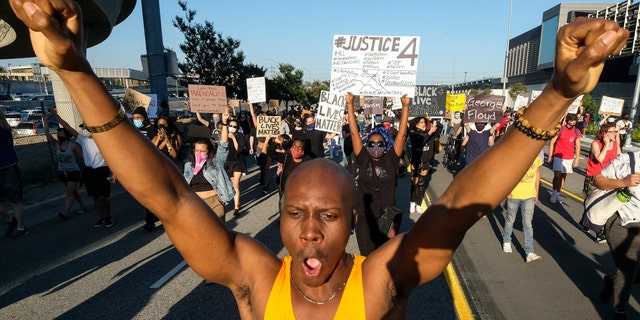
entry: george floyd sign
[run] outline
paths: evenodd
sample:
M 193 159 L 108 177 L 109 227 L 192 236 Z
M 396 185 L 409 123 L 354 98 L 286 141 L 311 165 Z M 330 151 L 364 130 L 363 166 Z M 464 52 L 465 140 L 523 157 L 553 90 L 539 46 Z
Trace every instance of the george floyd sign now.
M 472 95 L 467 97 L 466 103 L 465 122 L 476 122 L 495 123 L 499 121 L 502 117 L 505 99 L 507 97 L 496 95 Z

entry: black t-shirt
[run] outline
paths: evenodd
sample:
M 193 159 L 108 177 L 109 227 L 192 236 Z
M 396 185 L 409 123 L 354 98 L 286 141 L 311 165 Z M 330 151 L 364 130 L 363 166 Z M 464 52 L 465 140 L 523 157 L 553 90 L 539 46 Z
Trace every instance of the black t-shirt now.
M 324 158 L 324 148 L 323 144 L 326 132 L 313 129 L 315 130 L 305 130 L 303 133 L 303 138 L 305 141 L 305 153 L 314 158 Z
M 395 205 L 396 177 L 400 164 L 400 160 L 393 149 L 389 150 L 383 157 L 376 161 L 371 158 L 366 148 L 363 148 L 357 157 L 356 164 L 358 170 L 356 182 L 357 182 L 357 210 L 369 216 L 373 215 L 377 221 L 385 207 Z
M 350 136 L 345 138 L 345 134 L 349 134 L 350 132 L 350 128 L 348 123 L 342 126 L 342 131 L 344 139 L 344 152 L 346 156 L 350 156 L 352 154 L 353 150 L 353 144 Z

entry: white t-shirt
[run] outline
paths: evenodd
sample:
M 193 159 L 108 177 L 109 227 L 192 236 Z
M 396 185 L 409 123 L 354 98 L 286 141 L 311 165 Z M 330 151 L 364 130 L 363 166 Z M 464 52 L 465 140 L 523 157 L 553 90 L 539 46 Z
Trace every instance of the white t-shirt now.
M 628 187 L 629 192 L 631 197 L 629 201 L 625 203 L 618 213 L 622 221 L 621 223 L 623 226 L 630 223 L 640 223 L 640 186 L 635 186 L 633 187 Z M 630 162 L 628 153 L 622 153 L 617 156 L 610 164 L 601 171 L 601 174 L 605 177 L 613 179 L 623 179 L 631 173 Z M 635 158 L 635 168 L 634 172 L 640 172 L 640 151 L 632 153 Z
M 630 121 L 628 120 L 620 119 L 622 120 L 617 121 L 616 126 L 619 130 L 619 134 L 627 134 L 626 129 L 624 129 L 627 125 L 628 123 L 630 127 Z
M 78 134 L 76 140 L 78 144 L 82 147 L 82 151 L 85 165 L 94 169 L 102 167 L 107 166 L 106 162 L 98 148 L 95 142 L 92 138 L 88 138 L 82 134 Z

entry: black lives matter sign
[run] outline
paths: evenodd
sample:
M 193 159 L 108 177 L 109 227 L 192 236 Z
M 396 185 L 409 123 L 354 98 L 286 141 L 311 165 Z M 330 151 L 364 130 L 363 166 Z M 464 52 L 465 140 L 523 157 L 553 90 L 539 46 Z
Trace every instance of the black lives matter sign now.
M 256 136 L 261 137 L 278 136 L 280 133 L 281 118 L 278 116 L 257 116 Z
M 446 87 L 438 86 L 417 85 L 415 89 L 415 95 L 412 104 L 409 108 L 409 116 L 419 117 L 423 117 L 427 115 L 434 117 L 444 117 L 446 110 Z

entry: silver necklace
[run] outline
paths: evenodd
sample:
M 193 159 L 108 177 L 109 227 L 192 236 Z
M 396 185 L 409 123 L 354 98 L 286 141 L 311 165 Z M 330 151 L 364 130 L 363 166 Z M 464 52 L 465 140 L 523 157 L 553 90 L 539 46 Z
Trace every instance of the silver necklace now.
M 291 270 L 290 273 L 290 281 L 291 283 L 299 294 L 308 302 L 318 305 L 323 305 L 334 299 L 338 292 L 339 292 L 344 289 L 345 285 L 346 287 L 346 282 L 343 282 L 341 286 L 335 291 L 334 291 L 328 299 L 323 301 L 319 301 L 311 298 L 304 293 L 297 285 L 293 279 L 291 275 Z M 355 264 L 355 257 L 351 253 L 352 258 L 354 261 L 354 266 Z
M 304 299 L 309 302 L 318 305 L 323 305 L 328 302 L 335 298 L 338 292 L 339 292 L 345 287 L 346 283 L 347 282 L 343 282 L 343 284 L 335 291 L 334 291 L 328 299 L 323 301 L 318 301 L 313 299 L 309 297 L 299 288 L 291 276 L 290 278 L 291 282 L 294 287 L 297 291 L 297 292 L 301 294 Z

